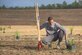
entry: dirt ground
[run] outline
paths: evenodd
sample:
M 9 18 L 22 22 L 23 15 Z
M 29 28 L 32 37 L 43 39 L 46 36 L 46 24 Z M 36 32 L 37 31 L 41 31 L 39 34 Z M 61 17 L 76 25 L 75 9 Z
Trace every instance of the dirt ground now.
M 37 34 L 37 30 L 36 26 L 7 26 L 3 25 L 5 26 L 1 26 L 0 27 L 4 28 L 5 27 L 5 34 L 2 29 L 1 31 L 0 29 L 0 55 L 82 55 L 82 31 L 81 30 L 82 26 L 65 26 L 63 27 L 67 28 L 68 31 L 66 32 L 69 34 L 70 33 L 70 28 L 73 27 L 74 28 L 73 32 L 73 36 L 70 37 L 73 38 L 75 42 L 76 48 L 75 50 L 71 51 L 69 51 L 66 49 L 64 39 L 63 42 L 61 44 L 61 50 L 58 50 L 56 47 L 57 42 L 53 42 L 52 45 L 51 49 L 50 47 L 49 49 L 47 45 L 43 45 L 45 46 L 40 50 L 38 51 L 37 45 L 38 43 L 38 37 L 36 36 Z M 17 40 L 16 34 L 15 36 L 16 33 L 14 32 L 18 31 L 19 32 L 19 36 L 20 36 Z M 45 35 L 45 30 L 42 30 L 41 33 L 41 35 Z M 46 36 L 41 36 L 41 38 L 44 38 Z M 68 40 L 69 38 L 70 40 L 69 35 L 68 36 Z M 77 29 L 78 28 L 80 29 Z
M 2 38 L 2 40 L 0 36 L 0 55 L 82 55 L 82 43 L 81 39 L 82 37 L 78 35 L 74 35 L 71 37 L 74 37 L 76 46 L 76 49 L 72 50 L 74 51 L 69 51 L 66 49 L 64 41 L 61 43 L 61 49 L 60 50 L 56 49 L 56 42 L 53 42 L 52 44 L 52 48 L 48 48 L 47 44 L 46 46 L 45 44 L 44 47 L 38 51 L 37 44 L 38 43 L 37 38 L 36 36 L 31 36 L 33 37 L 29 36 L 25 36 L 21 37 L 18 39 L 17 40 L 15 36 L 12 36 L 12 39 L 11 36 L 9 37 L 10 36 L 6 36 L 6 38 Z M 7 40 L 4 40 L 5 39 Z M 10 40 L 11 39 L 13 40 Z

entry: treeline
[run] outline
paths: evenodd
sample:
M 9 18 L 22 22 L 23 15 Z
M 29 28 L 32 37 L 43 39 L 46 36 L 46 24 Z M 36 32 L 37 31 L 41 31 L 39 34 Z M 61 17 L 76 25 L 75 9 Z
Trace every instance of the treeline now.
M 34 9 L 34 7 L 18 7 L 20 6 L 12 7 L 7 7 L 4 5 L 2 6 L 0 6 L 0 9 Z
M 66 4 L 68 3 L 65 1 L 61 4 L 49 4 L 45 6 L 46 5 L 41 5 L 40 8 L 43 9 L 75 9 L 82 8 L 82 2 L 78 3 L 80 2 L 75 1 L 70 4 Z
M 75 1 L 70 4 L 66 4 L 68 3 L 65 1 L 61 4 L 57 3 L 58 4 L 50 4 L 46 5 L 42 4 L 42 5 L 38 7 L 41 9 L 75 9 L 82 8 L 82 2 L 80 2 L 80 3 L 75 0 Z M 8 8 L 4 5 L 0 7 L 2 9 L 34 9 L 34 7 L 10 7 Z

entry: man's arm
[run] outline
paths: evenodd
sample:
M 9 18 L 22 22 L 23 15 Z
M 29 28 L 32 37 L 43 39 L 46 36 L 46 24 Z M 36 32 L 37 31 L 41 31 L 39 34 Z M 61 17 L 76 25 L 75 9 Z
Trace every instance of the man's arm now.
M 44 23 L 40 26 L 40 30 L 46 27 L 46 23 Z
M 59 29 L 63 30 L 66 35 L 66 30 L 58 23 L 56 23 L 56 25 Z M 59 31 L 59 30 L 58 29 L 58 31 Z

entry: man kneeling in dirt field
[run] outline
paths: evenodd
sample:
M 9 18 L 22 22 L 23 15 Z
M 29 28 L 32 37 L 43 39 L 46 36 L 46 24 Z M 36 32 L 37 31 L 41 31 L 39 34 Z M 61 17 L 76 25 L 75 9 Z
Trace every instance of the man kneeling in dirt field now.
M 45 28 L 46 30 L 47 35 L 45 36 L 47 37 L 43 38 L 42 43 L 49 46 L 50 48 L 51 46 L 51 42 L 56 41 L 58 40 L 57 47 L 59 50 L 60 48 L 60 41 L 61 43 L 64 36 L 66 33 L 65 29 L 58 23 L 54 21 L 53 17 L 48 17 L 48 21 L 47 21 L 40 26 L 40 30 L 41 29 Z

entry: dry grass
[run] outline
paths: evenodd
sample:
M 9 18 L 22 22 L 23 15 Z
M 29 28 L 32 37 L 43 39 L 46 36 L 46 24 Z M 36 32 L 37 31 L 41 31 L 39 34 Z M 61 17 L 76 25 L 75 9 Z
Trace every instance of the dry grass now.
M 4 31 L 0 31 L 0 36 L 3 35 L 1 36 L 6 35 L 13 35 L 17 32 L 19 32 L 20 35 L 37 35 L 38 31 L 37 33 L 37 27 L 35 26 L 28 26 L 21 25 L 17 26 L 11 26 L 11 29 L 7 28 L 10 26 L 0 26 L 0 27 L 5 28 L 5 33 L 2 32 Z M 82 34 L 82 26 L 64 26 L 65 30 L 66 29 L 68 35 L 70 33 L 70 29 L 73 28 L 73 32 L 74 36 L 76 34 Z M 45 29 L 44 29 L 42 30 L 41 31 L 41 35 L 46 35 Z

